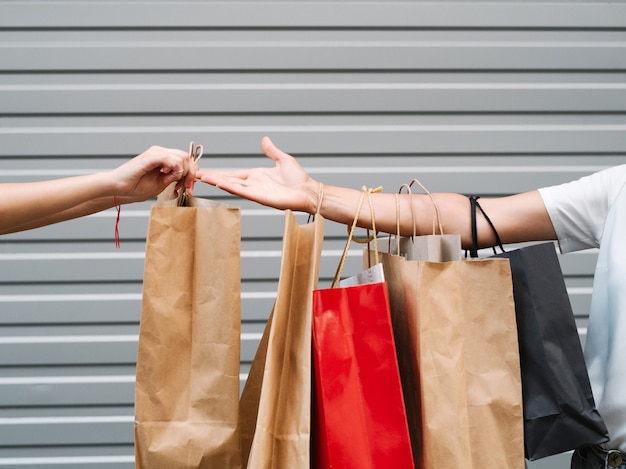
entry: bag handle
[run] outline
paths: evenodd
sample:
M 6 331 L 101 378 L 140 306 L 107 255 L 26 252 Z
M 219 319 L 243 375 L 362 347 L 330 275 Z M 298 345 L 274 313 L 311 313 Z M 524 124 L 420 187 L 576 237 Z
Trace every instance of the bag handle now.
M 493 223 L 481 206 L 478 202 L 479 196 L 473 195 L 469 197 L 470 203 L 471 227 L 472 245 L 470 249 L 470 258 L 478 258 L 478 239 L 476 221 L 476 209 L 479 209 L 493 231 L 496 239 L 496 242 L 502 252 L 505 252 L 502 242 L 496 229 Z M 493 251 L 496 252 L 494 245 Z
M 436 225 L 439 229 L 439 234 L 443 235 L 444 233 L 442 224 L 440 211 L 437 203 L 435 199 L 431 193 L 419 180 L 414 178 L 408 185 L 409 189 L 409 193 L 411 193 L 410 190 L 411 186 L 415 183 L 427 194 L 431 201 L 433 205 L 434 209 L 432 224 L 433 230 L 432 234 L 436 236 Z M 411 207 L 413 218 L 413 236 L 416 236 L 416 229 L 415 216 L 413 206 L 411 203 Z
M 396 232 L 395 236 L 396 242 L 396 252 L 399 253 L 400 249 L 400 210 L 399 193 L 395 193 L 396 215 Z M 391 252 L 391 241 L 392 235 L 390 234 L 388 242 L 388 252 Z
M 383 187 L 380 187 L 373 189 L 362 186 L 361 193 L 353 221 L 348 231 L 348 238 L 345 246 L 337 269 L 330 288 L 335 288 L 338 284 L 340 279 L 341 273 L 343 269 L 351 241 L 364 244 L 374 240 L 375 261 L 377 265 L 380 261 L 379 260 L 378 247 L 376 233 L 374 210 L 371 198 L 372 193 L 381 191 Z M 354 232 L 357 223 L 364 199 L 366 193 L 367 195 L 370 208 L 370 213 L 372 225 L 372 229 L 374 233 L 373 238 L 369 236 L 369 229 L 367 238 L 361 239 L 354 236 Z
M 366 238 L 359 238 L 354 235 L 350 236 L 351 240 L 360 244 L 368 244 L 367 250 L 371 252 L 370 244 L 373 240 L 374 244 L 375 262 L 376 264 L 380 262 L 379 255 L 377 233 L 375 222 L 375 218 L 373 206 L 371 198 L 371 193 L 382 192 L 382 185 L 374 189 L 371 188 L 367 190 L 368 201 L 370 206 L 370 215 L 372 222 L 372 226 L 373 234 L 371 237 L 369 233 L 369 227 L 367 230 L 367 234 Z M 368 255 L 368 268 L 372 267 L 371 260 Z M 367 189 L 363 185 L 362 190 L 364 191 Z
M 396 215 L 396 231 L 395 235 L 396 243 L 396 252 L 399 253 L 400 251 L 400 204 L 399 195 L 402 194 L 402 191 L 405 187 L 410 195 L 411 193 L 411 189 L 409 184 L 403 183 L 400 187 L 397 193 L 395 193 Z M 413 230 L 413 236 L 416 236 L 415 216 L 412 204 L 409 202 L 411 210 Z M 391 241 L 392 235 L 390 234 L 388 242 L 388 251 L 391 252 Z
M 191 160 L 196 164 L 203 155 L 203 145 L 197 145 L 191 140 L 189 147 L 189 156 Z M 187 187 L 183 187 L 181 190 L 177 200 L 177 206 L 187 206 L 189 197 Z
M 307 223 L 309 223 L 313 221 L 317 215 L 321 216 L 320 213 L 322 203 L 324 194 L 324 184 L 318 181 L 318 190 L 317 203 L 316 208 L 314 213 L 309 215 L 307 219 Z
M 412 185 L 415 184 L 419 185 L 428 196 L 433 204 L 434 210 L 432 225 L 432 234 L 436 236 L 436 227 L 439 226 L 439 232 L 442 236 L 444 234 L 439 207 L 434 197 L 430 192 L 418 179 L 414 178 L 409 184 L 405 183 L 401 184 L 398 191 L 395 195 L 396 203 L 396 247 L 398 254 L 400 250 L 399 246 L 400 232 L 400 209 L 399 194 L 403 194 L 403 189 L 406 189 L 408 195 L 412 195 Z M 413 232 L 412 236 L 414 239 L 417 235 L 416 219 L 415 215 L 414 206 L 409 198 L 409 206 L 411 211 Z M 389 241 L 389 248 L 391 245 L 391 235 Z

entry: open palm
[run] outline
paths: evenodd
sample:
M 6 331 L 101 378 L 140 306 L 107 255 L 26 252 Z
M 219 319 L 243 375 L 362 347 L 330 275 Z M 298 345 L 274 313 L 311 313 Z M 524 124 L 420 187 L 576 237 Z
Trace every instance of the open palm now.
M 297 211 L 310 211 L 315 208 L 318 187 L 316 182 L 304 171 L 295 158 L 277 148 L 268 137 L 264 137 L 261 144 L 264 153 L 275 162 L 275 166 L 271 168 L 258 168 L 229 171 L 210 170 L 198 172 L 198 177 L 203 181 L 235 195 L 269 206 L 280 209 L 289 209 Z

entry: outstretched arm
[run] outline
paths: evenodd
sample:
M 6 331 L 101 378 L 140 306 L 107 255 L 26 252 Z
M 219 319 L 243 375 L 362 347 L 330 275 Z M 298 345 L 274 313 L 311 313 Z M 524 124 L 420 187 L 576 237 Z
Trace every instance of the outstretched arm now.
M 195 180 L 196 166 L 191 160 L 187 152 L 155 146 L 113 170 L 87 175 L 40 182 L 0 184 L 0 234 L 30 229 L 82 216 L 112 207 L 115 203 L 122 204 L 146 200 L 157 195 L 173 182 L 178 181 L 177 188 L 184 186 L 191 188 Z
M 233 171 L 199 171 L 198 176 L 201 180 L 236 195 L 274 208 L 316 213 L 321 185 L 307 174 L 293 157 L 277 148 L 266 136 L 261 143 L 263 152 L 276 163 L 274 167 L 237 170 Z M 553 227 L 538 190 L 506 197 L 480 199 L 481 205 L 496 227 L 503 242 L 508 243 L 557 239 Z M 404 194 L 399 196 L 400 204 L 400 232 L 403 236 L 431 234 L 433 230 L 434 205 L 428 195 L 418 194 Z M 452 193 L 434 193 L 439 210 L 444 232 L 461 234 L 463 247 L 469 247 L 471 243 L 469 200 L 463 195 Z M 360 196 L 359 190 L 342 187 L 324 185 L 319 212 L 323 217 L 344 224 L 351 224 Z M 377 230 L 392 233 L 396 233 L 396 198 L 394 194 L 376 193 L 371 196 L 374 207 Z M 495 237 L 483 217 L 479 215 L 477 220 L 479 244 L 484 247 L 494 245 Z M 365 203 L 359 216 L 358 226 L 372 228 L 369 207 Z

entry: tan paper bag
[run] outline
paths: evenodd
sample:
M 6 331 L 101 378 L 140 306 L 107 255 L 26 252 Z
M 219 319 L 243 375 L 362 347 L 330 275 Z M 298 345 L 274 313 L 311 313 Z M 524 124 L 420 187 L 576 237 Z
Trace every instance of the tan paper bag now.
M 191 197 L 185 199 L 186 207 L 179 206 L 170 186 L 151 209 L 147 241 L 135 393 L 135 447 L 136 469 L 169 469 L 204 468 L 237 469 L 241 467 L 240 436 L 238 418 L 240 349 L 240 209 L 215 202 Z
M 400 245 L 401 241 L 412 242 L 409 238 L 396 237 L 396 251 L 406 255 L 379 254 L 388 286 L 393 328 L 416 469 L 438 469 L 442 467 L 461 467 L 471 469 L 525 468 L 524 453 L 522 395 L 518 342 L 510 265 L 505 259 L 460 259 L 461 245 L 459 235 L 444 235 L 437 203 L 431 195 L 435 211 L 432 235 L 413 237 L 413 255 Z M 372 265 L 375 252 L 364 249 L 364 265 Z M 399 233 L 400 205 L 397 201 L 396 212 Z M 439 234 L 435 234 L 435 222 L 439 225 Z M 442 250 L 440 246 L 447 246 L 449 253 Z M 414 180 L 429 194 L 419 181 Z
M 460 236 L 455 234 L 439 234 L 437 235 L 426 235 L 411 237 L 401 237 L 399 240 L 399 252 L 408 260 L 419 260 L 435 262 L 443 262 L 456 260 L 460 260 L 462 256 Z
M 241 397 L 240 410 L 243 461 L 246 468 L 297 469 L 309 468 L 311 385 L 311 360 L 312 292 L 317 286 L 323 235 L 323 218 L 317 215 L 312 223 L 298 225 L 292 212 L 286 210 L 281 269 L 276 300 L 254 360 Z
M 460 235 L 444 233 L 439 208 L 433 196 L 419 180 L 414 179 L 408 184 L 403 184 L 400 188 L 400 193 L 405 187 L 410 195 L 412 184 L 417 184 L 430 198 L 433 204 L 434 212 L 433 218 L 432 233 L 431 235 L 416 236 L 415 216 L 413 212 L 413 206 L 411 206 L 414 233 L 412 237 L 399 237 L 398 248 L 398 253 L 409 260 L 440 262 L 461 260 L 461 244 Z M 400 217 L 399 208 L 399 204 L 397 207 L 397 216 Z M 439 231 L 437 235 L 437 227 Z
M 380 255 L 388 284 L 393 327 L 414 454 L 416 468 L 429 469 L 444 467 L 461 467 L 471 469 L 524 469 L 523 416 L 519 356 L 510 267 L 506 259 L 475 259 L 447 262 L 408 261 L 402 257 L 385 253 Z
M 419 180 L 414 179 L 408 184 L 402 184 L 396 196 L 396 221 L 397 227 L 395 235 L 390 235 L 378 240 L 379 251 L 402 256 L 408 260 L 440 262 L 461 260 L 462 256 L 460 235 L 444 233 L 439 208 L 433 196 Z M 400 236 L 400 221 L 401 217 L 399 195 L 405 188 L 410 195 L 413 183 L 419 185 L 430 198 L 434 207 L 432 227 L 432 234 L 417 236 L 416 218 L 411 204 L 411 215 L 413 222 L 413 236 L 408 237 Z

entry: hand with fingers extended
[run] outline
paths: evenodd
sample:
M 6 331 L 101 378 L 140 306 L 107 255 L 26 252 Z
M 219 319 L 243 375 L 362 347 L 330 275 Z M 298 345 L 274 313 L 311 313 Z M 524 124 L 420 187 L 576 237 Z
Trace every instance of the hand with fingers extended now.
M 197 172 L 197 178 L 205 182 L 235 195 L 275 208 L 314 213 L 318 204 L 319 184 L 306 173 L 295 158 L 276 147 L 268 137 L 264 137 L 261 143 L 262 149 L 266 156 L 275 162 L 275 167 L 246 169 L 230 171 L 209 170 Z

